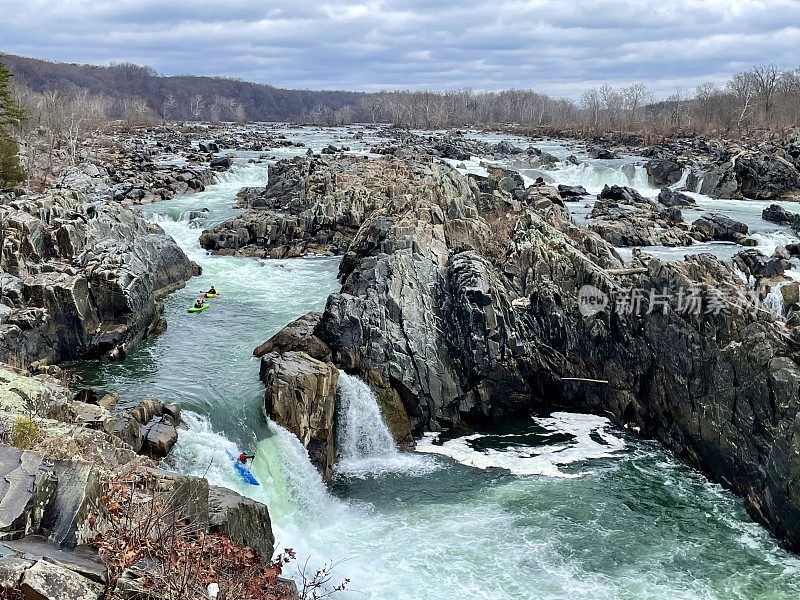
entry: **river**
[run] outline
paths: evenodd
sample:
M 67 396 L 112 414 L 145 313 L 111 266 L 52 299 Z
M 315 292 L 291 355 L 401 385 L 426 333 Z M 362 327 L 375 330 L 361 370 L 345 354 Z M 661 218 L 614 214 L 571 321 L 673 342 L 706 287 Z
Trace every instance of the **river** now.
M 147 396 L 183 404 L 187 425 L 165 466 L 182 472 L 206 476 L 213 483 L 231 488 L 269 505 L 278 544 L 298 551 L 297 565 L 313 568 L 334 561 L 334 582 L 349 577 L 351 584 L 342 598 L 400 599 L 701 598 L 797 598 L 800 594 L 800 560 L 780 549 L 768 533 L 748 518 L 741 501 L 675 459 L 656 443 L 640 440 L 597 416 L 556 413 L 509 424 L 501 430 L 452 439 L 422 438 L 415 453 L 399 453 L 386 433 L 370 390 L 354 378 L 343 376 L 340 445 L 346 451 L 333 486 L 326 488 L 296 438 L 263 416 L 263 394 L 252 349 L 299 315 L 323 308 L 328 295 L 338 289 L 336 258 L 271 260 L 210 256 L 198 246 L 199 231 L 234 214 L 233 197 L 242 186 L 265 185 L 268 165 L 247 162 L 259 153 L 237 152 L 236 167 L 203 192 L 143 208 L 143 213 L 166 229 L 204 272 L 166 300 L 167 331 L 117 363 L 86 363 L 78 369 L 85 382 L 117 391 L 129 405 Z M 653 196 L 639 167 L 634 156 L 612 161 L 590 161 L 546 173 L 557 183 L 580 184 L 597 193 L 604 183 L 625 183 Z M 717 201 L 698 196 L 701 207 L 719 209 L 751 223 L 765 251 L 792 234 L 760 219 L 761 203 Z M 318 151 L 329 143 L 345 143 L 355 152 L 365 152 L 371 143 L 369 130 L 354 140 L 355 129 L 286 128 L 280 131 Z M 238 448 L 257 449 L 254 471 L 263 486 L 245 486 L 231 470 L 226 451 Z M 199 291 L 213 284 L 223 295 L 199 316 L 185 312 Z M 536 145 L 562 158 L 574 150 L 562 143 L 548 142 Z M 305 148 L 271 150 L 274 160 L 302 153 Z M 679 258 L 688 249 L 655 249 L 665 258 Z M 723 257 L 738 248 L 718 243 L 709 247 Z M 588 212 L 586 205 L 572 205 L 577 220 Z M 190 221 L 190 212 L 208 208 L 203 219 Z M 478 161 L 471 161 L 461 170 L 481 170 Z

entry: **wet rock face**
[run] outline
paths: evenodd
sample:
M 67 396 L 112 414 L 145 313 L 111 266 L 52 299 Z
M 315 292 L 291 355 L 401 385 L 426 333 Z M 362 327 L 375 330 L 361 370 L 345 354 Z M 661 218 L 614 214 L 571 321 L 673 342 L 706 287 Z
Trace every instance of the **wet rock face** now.
M 73 193 L 36 199 L 20 198 L 0 207 L 5 228 L 5 246 L 0 263 L 3 273 L 2 303 L 10 309 L 0 329 L 0 360 L 22 355 L 31 361 L 56 362 L 89 356 L 123 354 L 161 324 L 160 298 L 183 286 L 188 279 L 199 271 L 172 239 L 160 229 L 118 204 L 85 201 Z
M 262 356 L 260 377 L 265 386 L 265 412 L 279 424 L 295 434 L 306 449 L 312 462 L 318 469 L 326 481 L 331 479 L 335 460 L 335 429 L 334 425 L 335 397 L 340 373 L 333 364 L 315 359 L 303 352 L 289 351 L 282 353 L 272 352 Z

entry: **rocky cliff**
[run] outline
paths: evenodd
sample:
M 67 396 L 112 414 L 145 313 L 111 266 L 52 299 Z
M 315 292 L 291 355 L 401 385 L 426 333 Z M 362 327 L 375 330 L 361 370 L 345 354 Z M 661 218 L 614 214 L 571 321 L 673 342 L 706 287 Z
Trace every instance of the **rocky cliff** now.
M 800 386 L 795 329 L 754 304 L 750 290 L 728 264 L 703 254 L 675 264 L 641 258 L 625 269 L 613 248 L 596 234 L 572 223 L 549 189 L 534 186 L 514 195 L 496 177 L 481 181 L 464 177 L 446 166 L 426 161 L 414 196 L 394 198 L 364 219 L 341 264 L 342 291 L 331 296 L 317 326 L 298 337 L 301 350 L 312 342 L 321 358 L 367 380 L 379 395 L 398 398 L 415 431 L 482 425 L 539 408 L 563 407 L 612 415 L 617 422 L 659 440 L 746 498 L 750 511 L 794 548 L 800 548 L 800 425 L 797 419 Z M 585 305 L 587 288 L 596 302 Z M 296 350 L 284 341 L 281 352 Z
M 88 356 L 121 356 L 142 339 L 164 327 L 160 301 L 166 294 L 183 286 L 190 277 L 199 273 L 199 267 L 189 260 L 173 239 L 157 227 L 118 203 L 103 201 L 91 202 L 77 192 L 64 192 L 35 197 L 6 198 L 0 205 L 0 228 L 2 232 L 2 253 L 0 257 L 0 360 L 52 363 Z

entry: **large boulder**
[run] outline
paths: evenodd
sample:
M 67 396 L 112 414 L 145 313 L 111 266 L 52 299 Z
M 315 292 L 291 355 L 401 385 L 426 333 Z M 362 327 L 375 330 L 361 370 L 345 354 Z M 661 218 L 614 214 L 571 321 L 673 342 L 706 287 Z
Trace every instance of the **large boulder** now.
M 272 351 L 261 358 L 261 379 L 265 386 L 265 412 L 279 424 L 294 433 L 308 451 L 309 457 L 327 481 L 332 477 L 335 458 L 335 430 L 334 426 L 335 398 L 340 373 L 333 364 L 315 359 L 303 352 L 290 351 L 280 354 Z
M 663 158 L 652 159 L 646 162 L 644 166 L 651 184 L 658 187 L 665 186 L 670 186 L 680 181 L 683 173 L 683 168 L 674 157 L 661 157 Z
M 620 157 L 617 154 L 609 149 L 598 146 L 592 146 L 588 148 L 587 152 L 590 158 L 595 159 L 616 159 Z
M 312 312 L 300 317 L 286 326 L 268 340 L 254 349 L 253 355 L 260 358 L 267 354 L 275 352 L 282 353 L 291 350 L 304 352 L 313 358 L 323 361 L 329 361 L 331 357 L 331 350 L 319 337 L 315 332 L 322 314 Z
M 565 199 L 574 199 L 589 195 L 587 191 L 583 186 L 579 185 L 569 185 L 559 184 L 557 187 L 559 194 Z
M 77 573 L 64 567 L 57 563 L 44 560 L 39 560 L 23 574 L 20 588 L 25 600 L 63 600 L 67 598 L 71 600 L 98 600 L 103 593 L 105 587 Z
M 263 504 L 242 496 L 235 492 L 226 488 L 209 486 L 209 530 L 226 534 L 236 543 L 254 549 L 266 560 L 271 559 L 274 549 L 274 540 L 268 508 Z
M 659 203 L 668 207 L 696 207 L 695 199 L 690 196 L 674 190 L 668 187 L 661 188 L 661 190 L 657 198 Z
M 333 162 L 329 157 L 306 156 L 280 162 L 271 168 L 269 182 L 259 194 L 251 193 L 244 199 L 248 209 L 242 214 L 203 232 L 200 238 L 201 246 L 213 252 L 278 258 L 317 254 L 342 254 L 365 217 L 386 203 L 391 195 L 411 192 L 415 173 L 403 172 L 400 177 L 393 157 L 370 161 L 354 156 L 343 157 Z
M 800 230 L 800 214 L 794 213 L 786 210 L 781 206 L 777 204 L 772 204 L 762 210 L 762 219 L 781 225 L 786 225 L 796 230 Z
M 701 241 L 707 241 L 711 240 L 718 241 L 740 242 L 749 231 L 747 224 L 735 220 L 719 213 L 707 213 L 695 220 L 692 224 L 691 232 Z

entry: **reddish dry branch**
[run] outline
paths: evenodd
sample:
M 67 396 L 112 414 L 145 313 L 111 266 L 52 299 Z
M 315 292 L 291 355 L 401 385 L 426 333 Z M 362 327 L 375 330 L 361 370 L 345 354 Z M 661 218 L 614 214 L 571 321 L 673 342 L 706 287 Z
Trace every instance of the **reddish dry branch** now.
M 290 548 L 270 562 L 264 562 L 256 551 L 234 544 L 225 534 L 203 532 L 178 518 L 170 500 L 141 482 L 111 479 L 105 482 L 98 512 L 89 518 L 90 527 L 97 533 L 94 542 L 107 569 L 108 583 L 105 598 L 112 598 L 122 576 L 129 568 L 142 573 L 137 583 L 158 598 L 183 599 L 204 598 L 208 583 L 219 584 L 218 600 L 282 600 L 293 598 L 292 590 L 278 579 L 286 564 L 296 557 Z

